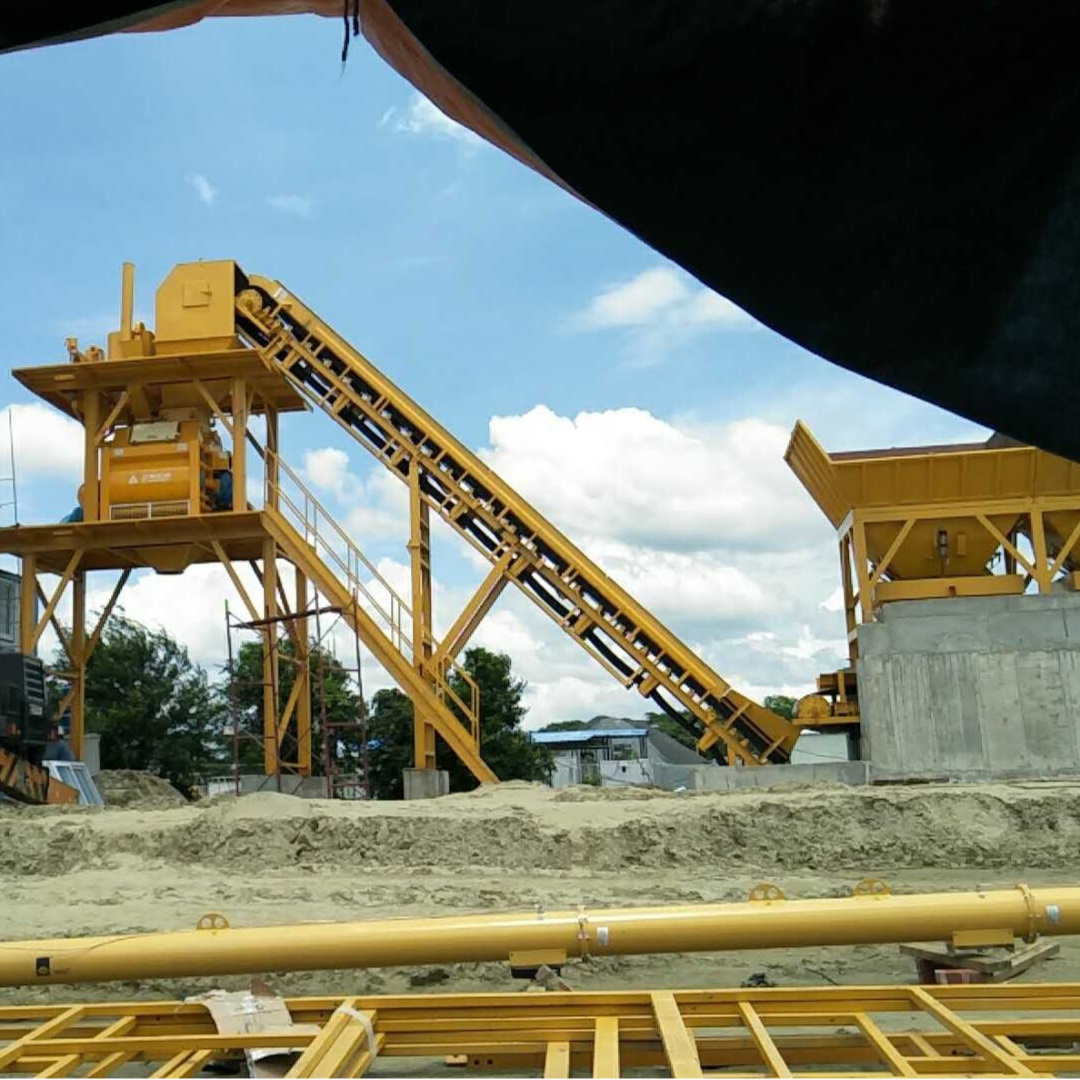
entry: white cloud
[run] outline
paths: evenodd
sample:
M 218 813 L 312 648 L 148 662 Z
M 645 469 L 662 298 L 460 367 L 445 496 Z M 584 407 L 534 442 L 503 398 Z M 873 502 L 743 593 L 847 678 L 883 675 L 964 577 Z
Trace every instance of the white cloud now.
M 325 447 L 305 451 L 302 458 L 304 474 L 308 481 L 316 487 L 328 490 L 339 496 L 350 486 L 349 459 L 345 452 L 337 448 Z
M 312 198 L 299 195 L 276 195 L 267 197 L 266 202 L 270 207 L 283 213 L 307 219 L 311 217 L 315 204 Z
M 192 187 L 200 201 L 207 205 L 211 205 L 215 202 L 218 192 L 205 175 L 200 173 L 185 176 L 186 182 Z
M 303 451 L 301 474 L 321 498 L 328 494 L 333 496 L 336 505 L 331 508 L 345 531 L 361 546 L 372 541 L 398 537 L 404 542 L 408 529 L 408 495 L 406 485 L 382 465 L 372 465 L 364 475 L 353 471 L 350 457 L 346 452 L 335 447 L 323 447 Z
M 419 93 L 415 93 L 404 111 L 394 108 L 387 109 L 379 123 L 380 128 L 393 124 L 394 130 L 402 133 L 453 140 L 474 148 L 484 145 L 484 141 L 476 133 L 451 119 L 428 99 Z
M 684 276 L 667 267 L 657 267 L 645 271 L 628 281 L 608 286 L 593 298 L 586 309 L 577 317 L 580 327 L 589 329 L 612 327 L 639 326 L 654 321 L 667 309 L 685 302 L 690 291 Z
M 844 592 L 842 586 L 838 586 L 828 597 L 819 604 L 820 610 L 832 613 L 843 611 L 844 607 Z
M 344 498 L 346 509 L 342 522 L 347 532 L 363 542 L 392 539 L 399 539 L 404 543 L 408 533 L 408 489 L 404 483 L 383 466 L 375 464 L 362 481 L 357 476 L 349 479 L 357 485 L 355 494 Z
M 776 610 L 780 601 L 740 568 L 729 564 L 722 556 L 709 552 L 664 551 L 629 544 L 616 540 L 590 540 L 588 544 L 589 554 L 607 573 L 648 609 L 662 618 L 676 617 L 685 622 L 703 620 L 716 624 L 734 617 L 741 620 L 762 616 Z
M 740 642 L 734 643 L 746 645 L 753 651 L 772 656 L 784 657 L 800 661 L 810 660 L 824 652 L 845 653 L 844 641 L 840 638 L 825 639 L 817 637 L 808 626 L 804 625 L 799 628 L 798 638 L 793 642 L 781 640 L 779 635 L 772 631 L 753 631 Z
M 691 325 L 708 325 L 745 327 L 757 325 L 753 318 L 728 299 L 708 289 L 703 289 L 692 296 L 679 315 L 680 319 Z
M 634 718 L 639 717 L 652 706 L 638 695 L 630 693 L 610 678 L 600 680 L 594 677 L 563 676 L 543 683 L 529 683 L 523 697 L 523 703 L 528 711 L 525 729 L 535 730 L 554 722 L 573 719 L 588 719 L 600 715 Z
M 20 484 L 24 479 L 53 477 L 77 484 L 82 472 L 84 445 L 84 430 L 79 423 L 47 405 L 35 403 L 7 405 L 0 413 L 0 459 L 8 464 L 6 468 L 0 467 L 5 474 L 10 475 L 8 426 L 10 414 L 14 434 L 16 470 Z
M 764 551 L 802 546 L 802 530 L 809 529 L 816 539 L 828 535 L 828 525 L 782 459 L 788 436 L 787 428 L 751 418 L 728 424 L 678 427 L 637 408 L 580 413 L 574 418 L 559 416 L 543 405 L 522 415 L 492 418 L 489 430 L 491 446 L 480 455 L 499 474 L 554 521 L 573 524 L 575 535 L 610 539 L 674 551 L 735 549 L 751 545 Z
M 699 286 L 685 273 L 669 266 L 658 266 L 645 270 L 632 278 L 604 286 L 585 307 L 567 320 L 567 328 L 578 331 L 620 329 L 626 333 L 631 360 L 640 367 L 660 361 L 673 347 L 711 330 L 722 329 L 747 330 L 760 325 L 749 315 L 730 301 L 710 290 Z

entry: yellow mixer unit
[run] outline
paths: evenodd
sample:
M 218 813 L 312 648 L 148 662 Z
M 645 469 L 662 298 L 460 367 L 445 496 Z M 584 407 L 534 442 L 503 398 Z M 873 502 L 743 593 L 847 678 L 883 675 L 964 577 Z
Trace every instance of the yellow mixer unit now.
M 204 419 L 159 420 L 133 424 L 116 432 L 102 454 L 101 517 L 105 520 L 124 520 L 177 516 L 209 512 L 221 508 L 222 476 L 230 468 L 230 457 L 224 450 L 216 433 Z

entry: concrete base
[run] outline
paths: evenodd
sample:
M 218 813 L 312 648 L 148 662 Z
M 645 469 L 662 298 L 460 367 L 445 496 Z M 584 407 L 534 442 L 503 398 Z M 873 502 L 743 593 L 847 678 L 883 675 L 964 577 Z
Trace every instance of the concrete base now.
M 297 775 L 287 774 L 281 776 L 279 786 L 277 777 L 260 774 L 241 774 L 240 779 L 240 794 L 247 794 L 262 792 L 278 792 L 303 798 L 322 799 L 327 798 L 327 786 L 325 777 L 302 777 Z M 214 778 L 209 782 L 207 794 L 212 797 L 219 794 L 233 794 L 236 790 L 235 780 L 231 777 Z
M 925 776 L 975 780 L 1002 777 L 1074 775 L 1080 772 L 1080 594 L 1065 592 L 1048 596 L 980 597 L 897 602 L 884 605 L 878 622 L 860 626 L 858 670 L 863 759 L 870 761 L 875 781 Z
M 437 770 L 408 768 L 403 770 L 404 790 L 404 798 L 408 800 L 438 797 L 449 794 L 449 773 L 445 770 Z
M 100 733 L 92 733 L 86 732 L 84 736 L 84 745 L 83 760 L 91 777 L 101 771 L 100 762 L 100 745 L 101 737 Z
M 770 788 L 796 787 L 807 785 L 837 784 L 851 786 L 870 783 L 869 763 L 859 761 L 810 764 L 769 765 L 754 767 L 725 767 L 717 765 L 665 765 L 655 767 L 657 785 L 667 790 L 730 792 Z

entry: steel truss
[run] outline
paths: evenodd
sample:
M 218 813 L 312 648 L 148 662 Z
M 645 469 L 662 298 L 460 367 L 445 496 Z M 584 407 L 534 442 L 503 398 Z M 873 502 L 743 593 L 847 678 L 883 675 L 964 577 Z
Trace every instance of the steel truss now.
M 252 274 L 236 298 L 236 331 L 262 357 L 268 370 L 281 371 L 300 394 L 335 420 L 410 489 L 410 544 L 416 641 L 413 652 L 420 671 L 432 682 L 457 655 L 508 584 L 512 583 L 614 677 L 693 729 L 701 752 L 723 753 L 729 761 L 752 765 L 786 762 L 800 729 L 740 693 L 601 570 L 563 534 L 379 370 L 280 283 Z M 491 572 L 460 614 L 440 648 L 430 643 L 430 520 L 433 514 L 489 561 Z M 416 697 L 415 766 L 429 769 L 434 763 L 435 720 Z
M 279 1048 L 297 1054 L 287 1076 L 363 1076 L 379 1057 L 413 1059 L 417 1070 L 446 1057 L 462 1067 L 499 1072 L 514 1070 L 556 1078 L 578 1074 L 612 1078 L 631 1068 L 655 1068 L 673 1077 L 982 1075 L 989 1076 L 1062 1075 L 1080 1071 L 1080 984 L 910 986 L 419 995 L 293 998 L 285 1000 L 295 1029 L 277 1027 L 241 1034 L 220 1034 L 205 1004 L 178 1001 L 0 1006 L 0 1073 L 40 1076 L 196 1076 L 210 1061 L 242 1057 L 245 1050 Z

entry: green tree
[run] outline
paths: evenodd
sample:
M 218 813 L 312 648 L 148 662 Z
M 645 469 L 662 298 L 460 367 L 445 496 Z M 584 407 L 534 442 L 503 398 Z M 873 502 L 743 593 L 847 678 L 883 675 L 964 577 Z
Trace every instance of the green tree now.
M 131 769 L 151 772 L 166 779 L 187 795 L 199 774 L 218 768 L 223 760 L 222 737 L 224 710 L 209 684 L 205 671 L 190 660 L 187 650 L 163 630 L 151 630 L 119 613 L 112 616 L 86 668 L 86 730 L 101 734 L 101 762 L 103 769 Z M 67 659 L 58 655 L 55 667 L 64 668 Z
M 540 730 L 547 732 L 576 731 L 586 729 L 589 722 L 580 720 L 567 720 L 561 721 L 553 722 L 545 726 Z
M 381 690 L 375 693 L 370 703 L 368 724 L 369 742 L 369 775 L 373 797 L 381 799 L 403 799 L 403 770 L 413 765 L 413 708 L 411 700 L 399 690 L 395 688 Z
M 780 716 L 790 720 L 794 718 L 796 699 L 792 697 L 781 695 L 770 695 L 765 697 L 763 703 L 765 707 Z
M 245 770 L 259 772 L 263 770 L 263 716 L 264 694 L 263 653 L 261 641 L 246 641 L 238 649 L 231 680 L 227 680 L 223 693 L 225 703 L 230 712 L 234 709 L 241 730 L 254 738 L 242 738 L 240 749 L 241 764 Z M 324 771 L 324 741 L 322 729 L 322 703 L 325 699 L 327 723 L 354 723 L 359 719 L 360 699 L 351 687 L 348 672 L 338 659 L 323 647 L 312 644 L 310 654 L 311 689 L 310 696 L 313 728 L 312 761 L 313 772 L 321 775 Z M 296 646 L 287 636 L 279 644 L 278 683 L 278 711 L 282 710 L 290 698 L 300 666 L 295 662 Z M 339 732 L 335 741 L 339 767 L 347 773 L 358 770 L 360 749 L 358 733 Z M 295 741 L 280 748 L 282 760 L 295 760 Z
M 696 751 L 697 740 L 704 731 L 688 710 L 683 710 L 682 714 L 684 718 L 682 722 L 665 713 L 650 712 L 646 714 L 646 720 L 655 727 L 688 748 Z
M 466 651 L 462 665 L 479 688 L 480 712 L 480 749 L 483 757 L 501 780 L 518 779 L 548 781 L 553 765 L 550 753 L 520 729 L 527 711 L 521 703 L 526 684 L 512 674 L 510 657 L 477 647 Z M 398 690 L 382 690 L 373 697 L 370 710 L 369 731 L 372 742 L 370 755 L 373 793 L 377 798 L 401 798 L 402 792 L 401 770 L 413 764 L 412 702 Z M 441 739 L 437 738 L 436 759 L 438 768 L 449 771 L 451 791 L 472 790 L 478 782 Z M 468 701 L 470 694 L 464 679 L 456 675 L 450 677 L 454 690 L 462 700 Z

